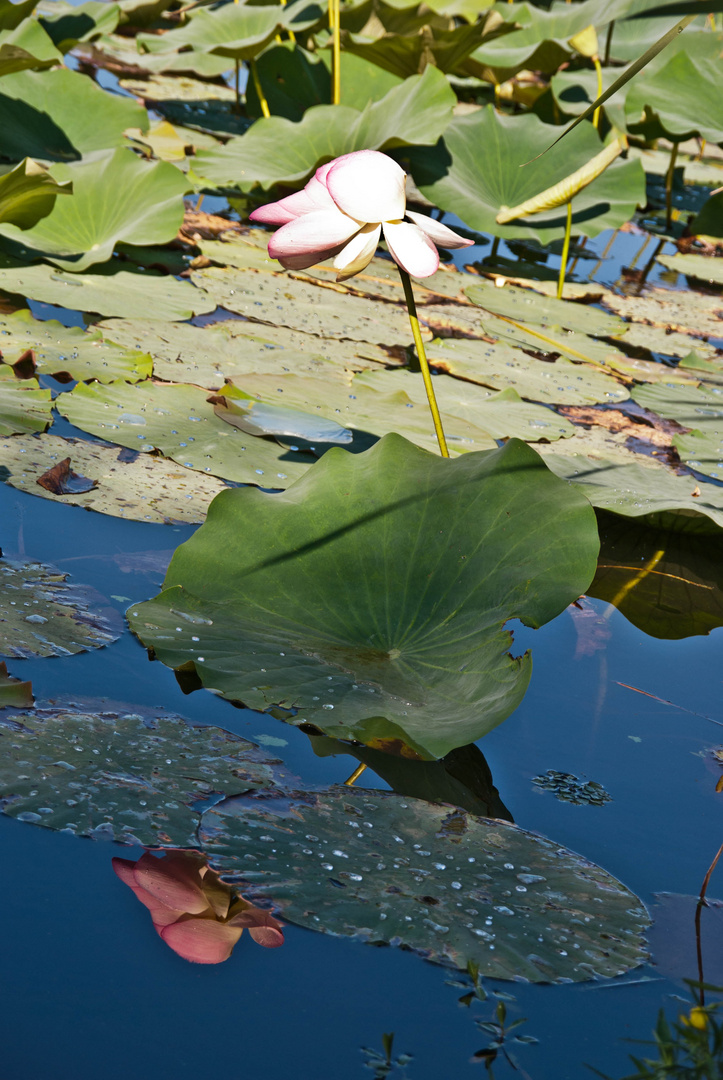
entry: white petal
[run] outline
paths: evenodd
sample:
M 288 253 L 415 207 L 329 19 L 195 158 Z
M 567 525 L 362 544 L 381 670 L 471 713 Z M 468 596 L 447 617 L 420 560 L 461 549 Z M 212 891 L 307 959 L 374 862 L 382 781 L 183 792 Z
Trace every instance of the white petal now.
M 425 278 L 435 273 L 439 266 L 439 257 L 436 247 L 426 234 L 414 224 L 403 222 L 392 222 L 386 221 L 383 225 L 385 239 L 393 259 L 414 278 Z
M 472 245 L 474 241 L 463 238 L 443 224 L 428 216 L 407 210 L 406 216 L 424 232 L 436 245 L 449 249 L 461 248 Z
M 347 214 L 367 224 L 403 218 L 405 210 L 405 174 L 399 165 L 385 154 L 370 150 L 362 150 L 339 158 L 332 165 L 323 181 L 336 204 Z
M 346 243 L 360 229 L 360 223 L 354 220 L 334 207 L 334 209 L 310 212 L 298 217 L 281 227 L 269 240 L 268 251 L 270 257 L 277 259 L 287 268 L 298 269 L 314 265 L 334 254 L 338 248 Z
M 345 246 L 335 259 L 333 264 L 337 272 L 337 281 L 343 281 L 353 276 L 366 268 L 374 255 L 380 238 L 381 226 L 370 224 L 364 226 Z

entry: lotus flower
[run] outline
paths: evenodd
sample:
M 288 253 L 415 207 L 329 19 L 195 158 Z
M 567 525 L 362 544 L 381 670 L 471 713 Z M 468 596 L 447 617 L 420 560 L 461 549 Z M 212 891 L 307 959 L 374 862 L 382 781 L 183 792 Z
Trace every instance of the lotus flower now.
M 304 189 L 278 201 L 258 208 L 249 216 L 253 221 L 282 226 L 269 240 L 268 253 L 287 269 L 305 269 L 332 257 L 338 280 L 344 280 L 362 271 L 374 256 L 382 231 L 390 253 L 398 265 L 413 277 L 424 278 L 434 274 L 440 264 L 436 244 L 448 248 L 461 248 L 471 244 L 450 229 L 426 216 L 406 210 L 405 173 L 398 164 L 385 154 L 372 150 L 361 150 L 343 156 L 319 168 Z
M 115 873 L 150 911 L 154 927 L 162 939 L 179 955 L 189 961 L 206 964 L 219 963 L 228 959 L 246 927 L 256 943 L 273 948 L 283 944 L 284 938 L 280 923 L 267 912 L 254 907 L 241 897 L 234 898 L 233 890 L 208 867 L 204 858 L 195 852 L 172 851 L 160 859 L 147 852 L 136 862 L 114 857 L 112 862 Z

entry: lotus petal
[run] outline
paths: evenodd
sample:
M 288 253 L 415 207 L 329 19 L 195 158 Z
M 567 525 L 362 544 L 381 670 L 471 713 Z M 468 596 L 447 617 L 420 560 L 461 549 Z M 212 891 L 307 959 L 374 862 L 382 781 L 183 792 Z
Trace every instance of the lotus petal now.
M 284 225 L 269 239 L 268 252 L 270 257 L 278 259 L 285 268 L 289 269 L 312 265 L 329 257 L 329 251 L 342 246 L 359 230 L 361 223 L 356 221 L 335 207 L 334 209 L 308 213 Z M 301 265 L 299 259 L 305 260 Z
M 112 863 L 114 871 L 119 878 L 132 889 L 138 900 L 149 910 L 154 925 L 160 934 L 161 928 L 175 921 L 183 915 L 183 911 L 170 908 L 158 900 L 137 884 L 134 874 L 136 863 L 127 860 L 114 857 Z
M 414 278 L 425 278 L 435 273 L 439 265 L 439 257 L 437 249 L 431 239 L 415 224 L 399 221 L 394 222 L 385 222 L 383 226 L 384 236 L 390 252 L 395 261 Z
M 337 272 L 337 281 L 343 281 L 362 271 L 369 263 L 373 257 L 380 239 L 381 225 L 368 224 L 363 227 L 342 249 L 336 257 L 333 264 Z
M 239 928 L 217 922 L 213 919 L 193 918 L 185 918 L 165 927 L 160 933 L 161 938 L 181 957 L 193 963 L 213 964 L 222 962 L 229 958 L 243 931 Z
M 209 905 L 202 888 L 196 860 L 185 862 L 170 858 L 159 859 L 147 852 L 137 863 L 134 873 L 136 884 L 164 906 L 178 911 L 197 914 L 206 910 Z
M 405 211 L 405 174 L 399 165 L 388 156 L 377 151 L 365 150 L 342 156 L 333 163 L 326 176 L 325 183 L 334 201 L 345 213 L 362 222 L 375 223 L 403 218 Z
M 450 249 L 462 248 L 475 244 L 472 240 L 463 238 L 443 224 L 428 216 L 407 210 L 406 216 L 416 225 L 438 246 Z
M 268 948 L 277 948 L 284 944 L 284 936 L 282 926 L 269 912 L 251 907 L 232 918 L 226 925 L 247 928 L 252 938 L 256 943 Z
M 305 188 L 274 203 L 267 204 L 254 210 L 249 216 L 250 220 L 273 225 L 283 225 L 305 214 L 320 210 L 334 209 L 335 204 L 324 184 L 313 176 Z

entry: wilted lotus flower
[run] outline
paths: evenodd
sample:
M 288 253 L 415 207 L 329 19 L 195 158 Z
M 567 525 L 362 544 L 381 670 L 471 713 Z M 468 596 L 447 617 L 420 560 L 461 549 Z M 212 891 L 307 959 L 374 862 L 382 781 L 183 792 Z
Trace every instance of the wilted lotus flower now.
M 113 868 L 118 877 L 133 890 L 137 897 L 150 911 L 154 927 L 163 940 L 179 955 L 189 961 L 208 964 L 219 963 L 229 958 L 244 929 L 248 928 L 251 937 L 259 944 L 272 948 L 282 945 L 284 940 L 281 924 L 265 911 L 255 908 L 241 897 L 234 899 L 234 892 L 207 865 L 203 857 L 194 852 L 172 851 L 160 859 L 146 852 L 137 862 L 119 858 L 112 858 Z
M 472 243 L 427 216 L 406 210 L 405 173 L 397 163 L 385 154 L 372 150 L 361 150 L 343 156 L 319 168 L 303 190 L 254 211 L 249 217 L 254 221 L 282 226 L 271 239 L 268 246 L 269 256 L 279 260 L 286 269 L 305 269 L 332 257 L 338 280 L 344 280 L 362 271 L 374 256 L 382 231 L 392 257 L 403 270 L 417 278 L 429 277 L 439 268 L 439 256 L 435 244 L 448 248 L 462 248 Z

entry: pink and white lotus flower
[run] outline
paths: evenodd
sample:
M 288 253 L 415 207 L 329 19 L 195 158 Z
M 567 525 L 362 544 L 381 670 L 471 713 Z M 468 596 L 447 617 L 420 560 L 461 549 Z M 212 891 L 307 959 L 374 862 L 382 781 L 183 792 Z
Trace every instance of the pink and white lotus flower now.
M 320 167 L 302 190 L 278 201 L 258 208 L 249 216 L 252 221 L 282 226 L 269 240 L 268 253 L 287 269 L 305 269 L 331 258 L 339 281 L 344 280 L 364 270 L 374 255 L 382 233 L 390 253 L 399 266 L 414 278 L 427 278 L 440 266 L 436 244 L 449 249 L 465 247 L 472 243 L 430 217 L 406 210 L 405 173 L 393 159 L 378 151 L 362 150 L 340 157 Z

